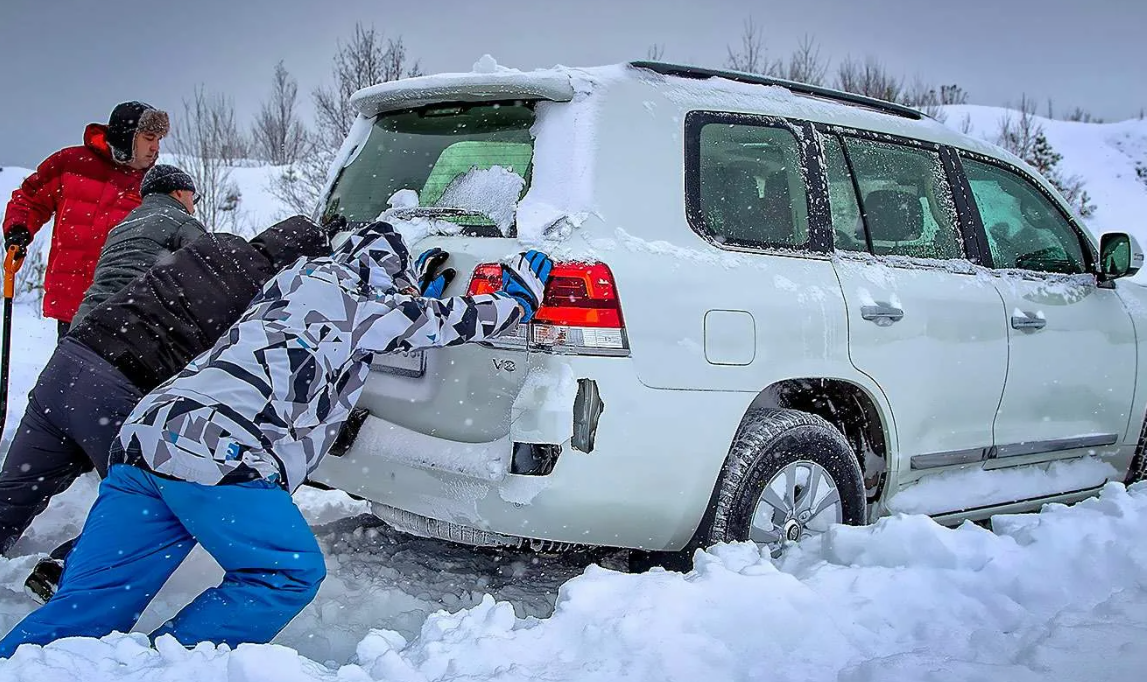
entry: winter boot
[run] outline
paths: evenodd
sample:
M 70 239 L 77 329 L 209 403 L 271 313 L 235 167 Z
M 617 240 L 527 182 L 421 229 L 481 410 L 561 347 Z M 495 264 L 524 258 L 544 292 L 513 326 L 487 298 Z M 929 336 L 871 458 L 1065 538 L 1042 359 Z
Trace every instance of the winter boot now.
M 25 582 L 25 592 L 40 604 L 46 603 L 55 593 L 59 586 L 65 563 L 60 559 L 44 558 L 39 561 Z

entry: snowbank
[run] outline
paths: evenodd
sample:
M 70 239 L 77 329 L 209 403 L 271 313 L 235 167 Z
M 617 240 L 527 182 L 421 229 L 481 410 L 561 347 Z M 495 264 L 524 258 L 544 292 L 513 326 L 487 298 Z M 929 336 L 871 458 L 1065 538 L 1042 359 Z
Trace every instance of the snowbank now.
M 593 565 L 560 587 L 552 616 L 518 616 L 513 604 L 487 596 L 470 608 L 429 615 L 414 635 L 385 628 L 389 616 L 379 614 L 377 625 L 361 633 L 350 662 L 320 664 L 283 645 L 243 645 L 234 650 L 202 644 L 190 652 L 165 639 L 152 649 L 141 634 L 65 640 L 44 647 L 26 646 L 0 665 L 0 678 L 36 680 L 287 680 L 291 681 L 570 680 L 836 680 L 884 682 L 931 680 L 1138 680 L 1147 661 L 1147 532 L 1147 486 L 1109 484 L 1100 497 L 1071 507 L 1049 506 L 1040 514 L 997 518 L 994 533 L 971 524 L 947 530 L 920 516 L 895 516 L 867 528 L 838 527 L 823 538 L 804 543 L 775 565 L 750 544 L 724 545 L 700 555 L 697 570 L 685 575 L 661 571 L 634 576 Z M 0 577 L 11 590 L 22 575 L 9 562 L 0 561 Z M 326 546 L 335 582 L 346 576 L 338 555 Z M 336 622 L 346 605 L 335 600 L 321 606 Z M 4 613 L 25 609 L 17 596 L 0 601 Z M 313 637 L 330 638 L 335 631 L 315 627 Z M 376 609 L 401 609 L 403 605 L 378 602 Z

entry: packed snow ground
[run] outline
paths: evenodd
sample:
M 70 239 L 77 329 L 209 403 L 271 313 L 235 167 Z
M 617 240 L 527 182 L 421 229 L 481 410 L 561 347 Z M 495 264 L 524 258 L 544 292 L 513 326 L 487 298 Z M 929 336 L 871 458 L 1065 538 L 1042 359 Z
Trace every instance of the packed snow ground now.
M 1038 515 L 997 517 L 993 532 L 972 524 L 946 530 L 923 516 L 899 515 L 865 528 L 839 527 L 823 538 L 804 543 L 775 564 L 749 544 L 719 546 L 701 556 L 694 573 L 622 573 L 624 554 L 564 557 L 476 550 L 403 535 L 371 521 L 364 505 L 341 493 L 304 488 L 296 496 L 326 553 L 329 575 L 316 600 L 269 645 L 242 645 L 235 650 L 203 644 L 189 651 L 166 639 L 151 649 L 142 633 L 60 641 L 43 648 L 28 645 L 0 665 L 0 680 L 47 682 L 85 680 L 404 682 L 451 680 L 821 680 L 868 682 L 975 680 L 1140 680 L 1147 657 L 1147 485 L 1108 485 L 1100 497 L 1071 507 L 1051 506 Z M 36 558 L 79 530 L 98 483 L 88 474 L 51 504 L 0 567 L 0 633 L 36 606 L 21 588 Z M 138 631 L 149 632 L 222 575 L 210 557 L 197 550 L 179 570 L 141 618 Z M 17 306 L 13 398 L 26 394 L 50 348 L 53 328 L 26 306 Z

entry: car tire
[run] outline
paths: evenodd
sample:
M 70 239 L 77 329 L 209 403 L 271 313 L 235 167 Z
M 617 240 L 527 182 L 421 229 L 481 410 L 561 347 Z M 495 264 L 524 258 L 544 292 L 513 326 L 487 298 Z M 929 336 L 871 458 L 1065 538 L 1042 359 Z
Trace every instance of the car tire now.
M 699 527 L 686 547 L 677 552 L 631 551 L 629 563 L 631 572 L 639 572 L 655 566 L 684 571 L 691 568 L 694 551 L 721 542 L 755 540 L 772 547 L 775 556 L 787 544 L 825 530 L 830 523 L 864 525 L 867 513 L 863 473 L 849 443 L 838 429 L 819 416 L 788 409 L 771 409 L 752 412 L 742 421 Z M 778 495 L 778 484 L 782 491 L 791 486 L 791 493 Z M 782 509 L 784 502 L 791 503 L 787 512 Z M 775 534 L 778 542 L 767 541 Z M 834 491 L 839 504 L 832 502 Z M 767 484 L 771 494 L 764 495 Z

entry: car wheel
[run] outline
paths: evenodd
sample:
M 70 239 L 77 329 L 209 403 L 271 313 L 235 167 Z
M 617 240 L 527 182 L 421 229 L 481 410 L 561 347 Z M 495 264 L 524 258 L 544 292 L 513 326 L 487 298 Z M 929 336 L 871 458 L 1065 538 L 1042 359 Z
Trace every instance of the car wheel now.
M 732 445 L 703 519 L 690 543 L 680 552 L 631 552 L 630 569 L 637 572 L 657 565 L 676 570 L 691 568 L 693 551 L 718 543 L 750 540 L 768 548 L 775 557 L 788 545 L 824 532 L 834 523 L 861 525 L 866 521 L 866 502 L 863 475 L 856 457 L 841 432 L 819 416 L 793 410 L 776 409 L 759 411 L 746 416 Z

